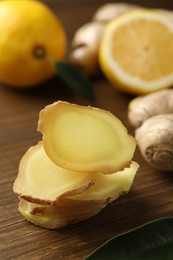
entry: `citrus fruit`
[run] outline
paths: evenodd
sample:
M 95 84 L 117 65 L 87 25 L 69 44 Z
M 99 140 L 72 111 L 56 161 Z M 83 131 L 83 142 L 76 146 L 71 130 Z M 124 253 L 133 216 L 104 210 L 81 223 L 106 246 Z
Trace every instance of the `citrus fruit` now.
M 64 58 L 66 51 L 66 38 L 65 31 L 58 17 L 44 4 L 38 1 L 28 0 L 30 1 L 13 0 L 15 1 L 6 0 L 8 1 L 0 1 L 0 30 L 1 34 L 0 39 L 0 81 L 10 86 L 23 88 L 35 86 L 52 77 L 55 73 L 55 69 L 52 63 L 49 61 L 48 56 L 56 60 L 61 60 Z
M 99 53 L 99 60 L 102 71 L 112 83 L 115 86 L 121 90 L 133 94 L 145 94 L 160 89 L 169 87 L 173 85 L 173 24 L 171 20 L 167 18 L 167 16 L 155 10 L 149 10 L 140 9 L 133 11 L 131 11 L 111 21 L 106 28 L 101 43 Z

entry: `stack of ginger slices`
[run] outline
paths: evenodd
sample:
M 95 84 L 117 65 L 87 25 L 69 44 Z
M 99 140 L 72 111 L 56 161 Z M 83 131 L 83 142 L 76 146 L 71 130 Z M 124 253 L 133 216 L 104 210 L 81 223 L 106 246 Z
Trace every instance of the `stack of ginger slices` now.
M 136 146 L 136 140 L 126 132 L 127 130 L 120 120 L 111 113 L 101 109 L 76 105 L 65 102 L 59 101 L 45 107 L 40 113 L 38 125 L 38 129 L 43 135 L 42 141 L 32 147 L 26 152 L 21 160 L 18 174 L 13 187 L 14 191 L 18 196 L 20 200 L 19 205 L 19 210 L 26 219 L 31 222 L 42 227 L 51 229 L 58 228 L 87 219 L 95 215 L 109 203 L 113 201 L 121 195 L 128 192 L 132 184 L 139 166 L 137 163 L 132 161 Z

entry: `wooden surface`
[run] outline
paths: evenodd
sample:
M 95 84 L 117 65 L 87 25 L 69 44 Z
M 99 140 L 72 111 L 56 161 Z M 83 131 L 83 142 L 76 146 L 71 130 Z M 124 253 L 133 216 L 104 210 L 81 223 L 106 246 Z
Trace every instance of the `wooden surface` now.
M 87 101 L 80 98 L 75 95 L 61 82 L 59 78 L 55 78 L 35 89 L 26 91 L 16 91 L 1 85 L 0 88 L 0 260 L 31 259 L 82 259 L 103 242 L 115 235 L 137 226 L 145 222 L 156 218 L 173 214 L 173 173 L 165 173 L 154 170 L 145 163 L 137 149 L 135 157 L 140 166 L 137 176 L 130 192 L 105 208 L 101 213 L 84 222 L 69 226 L 60 230 L 54 231 L 47 230 L 33 225 L 27 222 L 18 212 L 18 199 L 12 190 L 13 183 L 17 175 L 19 162 L 25 151 L 32 145 L 36 144 L 41 137 L 37 130 L 38 112 L 46 105 L 58 100 L 62 100 L 84 105 L 88 105 Z M 66 28 L 69 44 L 75 30 L 84 23 L 89 21 L 98 7 L 107 1 L 91 0 L 84 1 L 76 0 L 68 0 L 54 1 L 43 1 L 48 4 L 61 19 Z M 93 79 L 93 83 L 97 98 L 96 106 L 110 111 L 121 119 L 130 132 L 134 132 L 128 121 L 127 116 L 127 106 L 132 97 L 119 92 L 101 75 Z M 157 1 L 157 6 L 153 0 L 148 7 L 159 7 L 173 9 L 172 1 Z M 145 1 L 132 2 L 146 6 Z

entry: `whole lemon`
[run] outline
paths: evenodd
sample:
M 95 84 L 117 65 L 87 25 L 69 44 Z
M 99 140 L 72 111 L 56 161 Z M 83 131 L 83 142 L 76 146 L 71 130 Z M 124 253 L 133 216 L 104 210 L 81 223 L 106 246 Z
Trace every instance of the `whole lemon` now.
M 29 0 L 7 0 L 5 1 L 0 1 L 0 81 L 10 86 L 14 87 L 25 88 L 35 86 L 52 77 L 55 73 L 55 68 L 48 58 L 48 55 L 55 60 L 62 60 L 66 53 L 66 37 L 64 28 L 60 21 L 49 7 L 39 1 Z

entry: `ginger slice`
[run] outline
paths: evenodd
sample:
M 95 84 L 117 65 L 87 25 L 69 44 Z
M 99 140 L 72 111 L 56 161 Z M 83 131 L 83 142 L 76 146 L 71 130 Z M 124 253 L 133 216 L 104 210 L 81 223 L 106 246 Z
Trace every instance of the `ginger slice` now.
M 24 199 L 21 199 L 19 205 L 19 210 L 22 215 L 29 221 L 34 224 L 42 227 L 52 229 L 61 228 L 67 225 L 83 221 L 97 214 L 109 203 L 110 203 L 116 199 L 121 195 L 128 192 L 133 182 L 136 172 L 139 166 L 136 162 L 132 162 L 130 168 L 126 168 L 124 171 L 109 175 L 101 174 L 97 173 L 95 177 L 95 185 L 89 189 L 79 194 L 74 195 L 69 198 L 64 197 L 60 197 L 56 204 L 50 205 L 43 205 L 36 203 L 32 203 Z
M 29 221 L 36 225 L 46 228 L 52 229 L 61 228 L 69 224 L 77 223 L 77 222 L 85 220 L 97 214 L 101 211 L 101 209 L 107 205 L 107 201 L 103 200 L 99 201 L 77 201 L 69 200 L 64 202 L 59 205 L 55 206 L 46 205 L 42 205 L 29 202 L 23 199 L 21 199 L 19 205 L 19 210 L 22 215 Z
M 29 201 L 42 204 L 51 204 L 55 203 L 60 197 L 74 195 L 82 192 L 87 189 L 89 189 L 91 185 L 93 185 L 92 177 L 91 173 L 83 173 L 66 170 L 59 167 L 52 162 L 49 158 L 45 152 L 41 141 L 35 146 L 30 148 L 24 155 L 20 163 L 19 170 L 17 177 L 14 183 L 13 189 L 15 193 L 17 193 L 19 197 L 24 198 Z
M 138 163 L 134 162 L 131 162 L 130 166 L 121 171 L 116 172 L 112 174 L 106 174 L 96 173 L 93 178 L 94 185 L 89 188 L 91 189 L 86 190 L 81 193 L 75 194 L 75 196 L 72 195 L 70 198 L 72 198 L 76 200 L 102 200 L 108 198 L 109 198 L 109 201 L 112 201 L 116 199 L 121 195 L 128 193 L 134 180 L 137 171 L 139 167 Z
M 133 182 L 139 164 L 132 162 L 129 168 L 126 168 L 122 171 L 110 175 L 106 175 L 102 173 L 96 173 L 76 172 L 60 168 L 51 161 L 46 154 L 41 141 L 35 147 L 31 147 L 22 158 L 19 169 L 18 175 L 14 183 L 14 192 L 26 200 L 34 203 L 46 205 L 60 205 L 60 204 L 64 198 L 72 198 L 75 200 L 107 200 L 109 197 L 112 200 L 118 197 L 123 193 L 128 192 Z
M 119 119 L 109 112 L 101 109 L 76 105 L 60 101 L 47 106 L 40 112 L 40 116 L 38 124 L 38 129 L 43 135 L 44 148 L 47 154 L 54 163 L 60 167 L 74 171 L 112 173 L 124 169 L 130 162 L 134 154 L 136 146 L 136 142 L 134 138 L 128 134 L 126 129 Z

